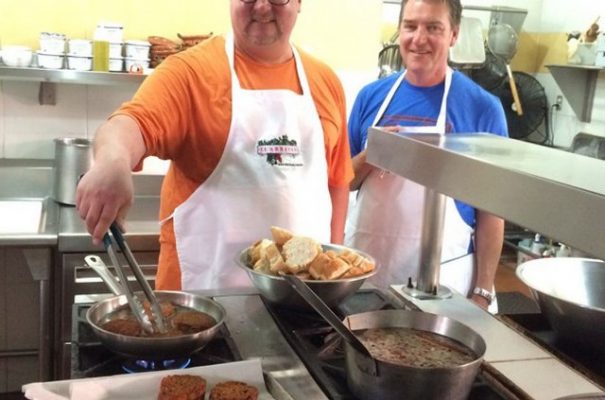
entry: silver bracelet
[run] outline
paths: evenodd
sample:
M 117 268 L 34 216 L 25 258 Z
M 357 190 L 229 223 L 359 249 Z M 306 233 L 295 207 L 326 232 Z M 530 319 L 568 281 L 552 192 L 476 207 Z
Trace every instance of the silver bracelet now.
M 488 304 L 492 305 L 491 304 L 494 300 L 496 296 L 492 292 L 480 287 L 475 287 L 473 290 L 473 294 L 482 297 L 487 300 Z

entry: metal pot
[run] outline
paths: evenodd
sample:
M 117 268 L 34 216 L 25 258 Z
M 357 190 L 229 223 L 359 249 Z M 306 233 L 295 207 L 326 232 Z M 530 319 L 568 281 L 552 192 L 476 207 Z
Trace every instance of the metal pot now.
M 263 298 L 276 305 L 304 310 L 309 310 L 313 309 L 309 305 L 290 285 L 283 277 L 277 276 L 255 271 L 249 263 L 248 247 L 240 252 L 236 260 L 239 267 L 243 269 L 249 276 L 253 284 L 258 290 Z M 372 272 L 362 275 L 350 278 L 321 281 L 319 280 L 302 280 L 330 307 L 334 307 L 338 305 L 357 291 L 366 279 L 374 275 L 377 271 L 378 265 Z M 364 252 L 338 245 L 330 244 L 322 244 L 323 251 L 332 250 L 339 253 L 345 250 L 349 250 L 354 251 L 375 263 L 373 258 Z
M 423 368 L 393 364 L 376 360 L 376 370 L 367 372 L 364 367 L 368 365 L 366 357 L 347 342 L 345 342 L 347 385 L 360 399 L 375 399 L 388 400 L 392 399 L 421 400 L 460 400 L 467 399 L 476 376 L 479 371 L 486 348 L 486 344 L 480 335 L 468 327 L 450 318 L 417 311 L 395 310 L 382 310 L 351 315 L 345 318 L 344 323 L 353 331 L 375 328 L 391 328 L 396 327 L 409 328 L 431 332 L 456 340 L 471 349 L 477 356 L 471 363 L 446 368 Z
M 75 205 L 76 188 L 81 175 L 88 171 L 92 163 L 92 141 L 80 138 L 55 138 L 54 180 L 52 190 L 51 197 L 59 203 L 70 205 Z
M 586 258 L 570 258 L 562 257 L 536 259 L 523 263 L 517 268 L 516 273 L 520 280 L 529 286 L 538 302 L 542 311 L 559 337 L 568 342 L 605 354 L 605 281 L 605 262 Z
M 118 334 L 102 329 L 101 326 L 108 321 L 108 315 L 119 309 L 128 308 L 126 296 L 122 295 L 109 298 L 96 303 L 87 311 L 86 318 L 95 333 L 106 347 L 114 352 L 127 357 L 149 360 L 156 360 L 171 359 L 188 356 L 193 353 L 202 349 L 214 336 L 220 329 L 225 320 L 226 311 L 220 304 L 209 298 L 184 292 L 170 291 L 154 291 L 158 301 L 171 302 L 175 305 L 184 306 L 210 315 L 216 320 L 216 324 L 209 329 L 193 334 L 189 334 L 170 337 L 137 337 Z

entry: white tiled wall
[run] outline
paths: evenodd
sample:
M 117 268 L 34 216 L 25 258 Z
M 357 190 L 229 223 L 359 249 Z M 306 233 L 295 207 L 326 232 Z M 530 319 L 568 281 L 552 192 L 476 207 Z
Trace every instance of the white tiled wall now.
M 0 81 L 0 144 L 0 158 L 20 158 L 51 159 L 55 156 L 53 139 L 59 137 L 73 137 L 92 138 L 96 129 L 105 118 L 123 102 L 130 98 L 138 86 L 131 84 L 108 86 L 61 84 L 56 84 L 56 105 L 40 105 L 38 101 L 39 83 L 34 82 Z

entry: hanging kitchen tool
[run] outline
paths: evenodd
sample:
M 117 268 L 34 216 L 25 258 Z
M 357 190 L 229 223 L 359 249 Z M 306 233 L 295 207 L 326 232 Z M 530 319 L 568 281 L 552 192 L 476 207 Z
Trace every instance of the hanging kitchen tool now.
M 483 35 L 483 29 L 479 18 L 461 17 L 459 34 L 455 45 L 450 48 L 449 53 L 449 61 L 452 66 L 458 69 L 466 69 L 479 68 L 485 63 L 486 58 Z
M 523 111 L 513 74 L 509 63 L 516 53 L 518 44 L 518 36 L 514 29 L 509 24 L 498 24 L 493 26 L 488 30 L 487 40 L 487 44 L 490 51 L 494 55 L 503 59 L 506 63 L 506 68 L 509 80 L 509 83 L 514 101 L 514 107 L 516 112 L 519 116 L 523 115 Z

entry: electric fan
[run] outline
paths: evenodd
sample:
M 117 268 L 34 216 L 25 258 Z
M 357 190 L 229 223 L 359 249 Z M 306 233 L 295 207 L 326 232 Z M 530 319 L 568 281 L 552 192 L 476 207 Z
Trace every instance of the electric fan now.
M 513 75 L 518 90 L 519 96 L 523 109 L 523 114 L 519 116 L 514 108 L 514 102 L 510 87 L 507 80 L 503 81 L 499 86 L 491 91 L 494 95 L 500 98 L 506 116 L 509 134 L 510 138 L 529 140 L 528 138 L 532 133 L 537 131 L 540 126 L 545 120 L 548 108 L 546 95 L 543 86 L 531 75 L 523 72 L 515 71 Z

